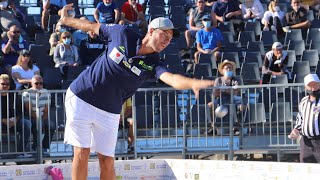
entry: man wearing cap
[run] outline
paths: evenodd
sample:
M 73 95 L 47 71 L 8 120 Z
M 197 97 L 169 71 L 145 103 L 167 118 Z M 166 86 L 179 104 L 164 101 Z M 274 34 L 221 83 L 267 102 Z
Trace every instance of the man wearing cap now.
M 205 4 L 204 0 L 196 0 L 196 5 L 197 7 L 190 13 L 189 24 L 189 30 L 186 30 L 185 32 L 185 36 L 187 45 L 187 49 L 188 49 L 193 45 L 195 36 L 196 36 L 197 31 L 198 31 L 204 27 L 202 21 L 203 17 L 206 15 L 211 15 L 212 19 L 214 16 L 213 17 L 213 12 L 211 9 L 205 8 Z M 214 20 L 213 18 L 212 21 Z
M 164 63 L 160 61 L 159 54 L 162 50 L 168 46 L 172 38 L 177 36 L 179 32 L 168 18 L 156 18 L 150 22 L 147 34 L 143 37 L 133 28 L 116 24 L 100 24 L 74 18 L 68 16 L 67 11 L 73 9 L 71 4 L 64 7 L 61 11 L 61 22 L 65 25 L 77 29 L 94 32 L 106 41 L 108 49 L 105 50 L 103 54 L 94 61 L 91 66 L 81 73 L 77 79 L 73 81 L 68 90 L 65 98 L 66 114 L 67 119 L 65 131 L 65 142 L 74 146 L 74 153 L 72 173 L 72 179 L 81 180 L 87 179 L 90 150 L 98 152 L 98 156 L 101 170 L 100 179 L 115 179 L 114 164 L 114 156 L 121 109 L 123 103 L 132 96 L 144 81 L 151 78 L 157 78 L 176 89 L 192 89 L 197 97 L 199 90 L 213 85 L 215 81 L 193 79 L 169 72 Z
M 219 29 L 215 28 L 211 16 L 207 15 L 205 16 L 204 16 L 202 21 L 204 28 L 198 31 L 196 35 L 197 50 L 199 50 L 194 54 L 195 64 L 199 63 L 199 57 L 200 53 L 207 54 L 212 54 L 215 58 L 215 60 L 220 62 L 220 58 L 221 54 L 219 51 L 221 47 L 221 42 L 223 39 L 223 37 Z
M 288 79 L 291 79 L 291 73 L 287 70 L 288 58 L 287 54 L 284 50 L 283 52 L 283 47 L 281 43 L 279 42 L 275 42 L 272 46 L 272 50 L 266 53 L 264 60 L 264 62 L 262 68 L 262 84 L 269 84 L 271 77 L 275 77 L 279 75 L 286 74 L 288 75 Z
M 299 105 L 299 111 L 294 128 L 289 136 L 290 139 L 297 139 L 301 134 L 300 145 L 300 162 L 311 163 L 320 163 L 320 129 L 319 125 L 320 117 L 319 115 L 320 111 L 320 82 L 319 77 L 315 74 L 308 74 L 304 79 L 304 83 L 306 91 L 308 95 L 304 97 L 301 101 Z
M 236 64 L 233 61 L 225 60 L 223 62 L 219 64 L 218 69 L 219 72 L 222 76 L 215 79 L 215 82 L 214 86 L 236 86 L 239 84 L 235 77 Z M 214 94 L 215 98 L 216 99 L 212 102 L 208 103 L 208 105 L 210 109 L 215 105 L 231 104 L 231 94 L 234 94 L 233 95 L 233 104 L 235 104 L 239 112 L 242 111 L 242 102 L 238 95 L 239 93 L 239 89 L 233 89 L 232 93 L 230 89 L 216 89 Z M 212 123 L 212 128 L 206 133 L 211 136 L 214 131 L 213 130 L 213 120 Z

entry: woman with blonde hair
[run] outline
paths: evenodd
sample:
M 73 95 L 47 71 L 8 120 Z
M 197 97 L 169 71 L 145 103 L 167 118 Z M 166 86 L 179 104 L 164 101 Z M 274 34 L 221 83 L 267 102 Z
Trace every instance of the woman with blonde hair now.
M 265 25 L 264 26 L 263 30 L 265 31 L 269 31 L 270 29 L 273 31 L 277 31 L 277 27 L 282 29 L 282 25 L 284 22 L 285 13 L 281 10 L 279 4 L 279 0 L 274 0 L 270 2 L 268 7 L 268 11 L 265 12 L 261 22 Z
M 79 66 L 79 57 L 77 48 L 74 44 L 73 46 L 73 40 L 70 32 L 63 32 L 60 37 L 59 43 L 56 47 L 54 51 L 54 55 L 53 59 L 55 63 L 55 67 L 58 68 L 60 68 L 62 74 L 66 74 L 68 66 L 69 67 Z
M 12 76 L 14 80 L 16 87 L 16 89 L 25 89 L 29 88 L 31 81 L 32 77 L 35 75 L 40 75 L 40 71 L 38 67 L 37 66 L 33 64 L 32 60 L 30 58 L 30 52 L 27 50 L 21 50 L 16 65 L 12 67 Z

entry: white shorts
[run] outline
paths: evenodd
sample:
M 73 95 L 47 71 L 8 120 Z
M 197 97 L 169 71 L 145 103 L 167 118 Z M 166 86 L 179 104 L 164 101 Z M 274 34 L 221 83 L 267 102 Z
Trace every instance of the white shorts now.
M 89 148 L 93 152 L 97 152 L 105 156 L 114 157 L 117 140 L 119 121 L 120 115 L 107 112 L 97 108 L 93 106 L 82 100 L 72 93 L 72 91 L 68 89 L 67 91 L 65 103 L 66 118 L 67 118 L 65 130 L 64 143 L 72 145 L 78 147 Z

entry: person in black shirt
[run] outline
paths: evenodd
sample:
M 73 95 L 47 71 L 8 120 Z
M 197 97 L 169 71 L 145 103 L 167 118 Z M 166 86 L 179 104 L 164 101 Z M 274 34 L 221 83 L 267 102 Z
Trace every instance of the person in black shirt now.
M 300 145 L 300 162 L 313 163 L 320 163 L 320 131 L 319 127 L 320 117 L 319 115 L 320 111 L 320 80 L 317 74 L 308 74 L 304 79 L 305 88 L 308 95 L 304 97 L 301 101 L 299 105 L 299 113 L 296 120 L 296 124 L 294 128 L 289 136 L 290 139 L 297 139 L 301 134 Z
M 79 55 L 82 62 L 82 65 L 86 66 L 87 65 L 91 65 L 94 60 L 105 50 L 106 46 L 105 47 L 105 42 L 100 39 L 94 32 L 89 31 L 88 33 L 88 37 L 84 39 L 80 42 L 80 46 Z
M 16 131 L 21 136 L 18 139 L 19 142 L 16 142 L 18 152 L 26 152 L 31 150 L 29 144 L 30 146 L 30 142 L 29 140 L 30 136 L 31 122 L 27 120 L 21 119 L 21 100 L 13 93 L 2 92 L 1 95 L 1 119 L 2 131 L 8 133 L 14 133 L 16 129 Z M 0 91 L 6 91 L 10 90 L 10 77 L 6 74 L 1 74 L 0 77 Z M 31 154 L 21 154 L 17 156 L 20 158 L 27 157 L 31 157 Z M 16 126 L 16 128 L 13 127 Z

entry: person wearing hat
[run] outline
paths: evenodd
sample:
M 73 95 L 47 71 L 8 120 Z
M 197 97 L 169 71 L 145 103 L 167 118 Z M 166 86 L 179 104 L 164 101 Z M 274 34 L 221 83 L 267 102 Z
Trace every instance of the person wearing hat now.
M 235 77 L 236 64 L 233 61 L 225 60 L 223 62 L 219 64 L 218 69 L 219 72 L 222 76 L 215 79 L 215 87 L 218 86 L 218 87 L 227 86 L 236 86 L 239 84 Z M 226 104 L 231 104 L 231 95 L 232 93 L 233 95 L 233 104 L 235 104 L 239 112 L 242 111 L 242 102 L 238 95 L 240 91 L 238 90 L 240 89 L 234 89 L 232 90 L 233 92 L 231 93 L 230 89 L 215 89 L 214 95 L 216 99 L 212 102 L 208 103 L 208 105 L 210 109 L 214 109 L 213 106 L 221 105 Z M 212 126 L 207 133 L 208 135 L 212 135 L 213 131 L 213 123 L 212 121 Z
M 320 109 L 320 80 L 317 74 L 309 74 L 305 76 L 304 81 L 305 88 L 308 95 L 303 98 L 302 99 L 299 105 L 299 111 L 294 128 L 288 137 L 293 140 L 298 139 L 301 134 L 300 145 L 300 162 L 311 163 L 320 163 L 320 132 L 319 121 L 320 115 L 319 117 Z
M 214 18 L 212 9 L 205 8 L 205 1 L 203 0 L 196 0 L 196 6 L 197 6 L 192 12 L 191 10 L 189 21 L 189 29 L 185 31 L 185 37 L 187 46 L 186 49 L 190 49 L 193 46 L 194 40 L 196 36 L 197 31 L 198 31 L 203 28 L 204 28 L 204 26 L 202 22 L 203 17 L 210 14 L 213 19 L 213 16 Z
M 99 160 L 101 172 L 100 179 L 115 179 L 114 162 L 114 156 L 118 130 L 120 114 L 122 105 L 127 99 L 131 97 L 145 80 L 157 78 L 176 89 L 192 89 L 197 98 L 199 90 L 214 85 L 214 81 L 210 80 L 203 80 L 188 78 L 178 74 L 174 74 L 169 72 L 165 63 L 160 60 L 159 53 L 168 46 L 172 38 L 179 36 L 179 31 L 175 29 L 170 19 L 162 17 L 153 19 L 149 24 L 147 34 L 143 37 L 134 27 L 115 24 L 100 24 L 88 21 L 70 17 L 66 11 L 72 10 L 72 3 L 64 7 L 61 11 L 61 21 L 63 25 L 85 31 L 92 31 L 105 41 L 108 48 L 93 62 L 91 66 L 83 71 L 72 83 L 67 91 L 65 100 L 66 114 L 67 119 L 66 122 L 64 142 L 74 147 L 74 154 L 72 170 L 72 179 L 81 180 L 87 179 L 88 171 L 88 162 L 90 151 L 97 151 Z
M 287 52 L 283 51 L 283 47 L 281 43 L 279 42 L 274 42 L 272 46 L 272 50 L 266 53 L 262 67 L 262 84 L 269 84 L 271 79 L 271 77 L 276 78 L 276 76 L 284 74 L 286 74 L 288 75 L 288 79 L 291 79 L 291 73 L 287 70 L 288 58 Z
M 196 34 L 197 52 L 196 51 L 194 55 L 195 63 L 199 63 L 199 57 L 201 53 L 204 54 L 212 54 L 214 57 L 216 61 L 220 61 L 221 54 L 219 50 L 221 49 L 221 43 L 223 39 L 223 37 L 219 29 L 215 28 L 215 23 L 209 15 L 205 15 L 207 16 L 204 16 L 202 21 L 204 28 L 198 31 Z
M 20 55 L 18 58 L 17 64 L 16 65 L 12 67 L 12 76 L 14 80 L 16 87 L 16 89 L 25 89 L 29 88 L 31 84 L 32 78 L 35 75 L 40 75 L 40 71 L 38 67 L 37 66 L 33 64 L 33 62 L 30 57 L 30 53 L 29 51 L 24 49 L 25 50 L 20 51 Z

